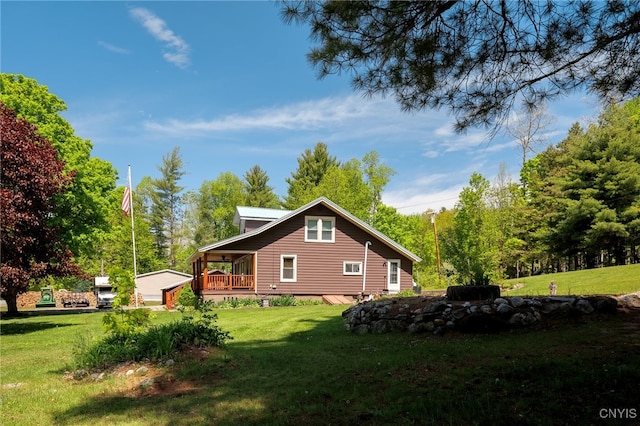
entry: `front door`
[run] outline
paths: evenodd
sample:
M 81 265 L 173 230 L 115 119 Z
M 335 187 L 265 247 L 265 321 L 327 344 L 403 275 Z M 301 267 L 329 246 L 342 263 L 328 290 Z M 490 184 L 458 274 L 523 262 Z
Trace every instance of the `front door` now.
M 388 261 L 387 288 L 390 293 L 395 293 L 400 291 L 400 279 L 401 261 L 398 259 L 389 259 Z

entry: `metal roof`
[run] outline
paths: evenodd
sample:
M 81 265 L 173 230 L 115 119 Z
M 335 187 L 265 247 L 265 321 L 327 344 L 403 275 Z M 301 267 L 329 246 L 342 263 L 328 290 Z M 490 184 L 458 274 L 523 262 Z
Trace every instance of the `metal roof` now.
M 291 212 L 290 210 L 285 210 L 268 208 L 264 208 L 244 206 L 236 206 L 236 212 L 234 217 L 233 224 L 237 226 L 240 225 L 240 219 L 259 220 L 276 220 L 287 214 Z

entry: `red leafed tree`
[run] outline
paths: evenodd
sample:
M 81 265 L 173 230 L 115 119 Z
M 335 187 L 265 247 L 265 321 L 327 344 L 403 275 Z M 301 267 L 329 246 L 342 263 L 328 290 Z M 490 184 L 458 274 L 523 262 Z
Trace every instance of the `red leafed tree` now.
M 58 276 L 80 275 L 81 271 L 71 260 L 72 253 L 61 243 L 55 228 L 49 225 L 52 218 L 54 196 L 65 190 L 72 177 L 63 175 L 64 162 L 58 159 L 56 150 L 49 141 L 37 134 L 34 126 L 23 120 L 17 118 L 13 110 L 7 108 L 0 101 L 0 137 L 1 155 L 0 206 L 1 210 L 0 230 L 1 234 L 0 295 L 7 303 L 9 315 L 17 312 L 17 296 L 27 290 L 31 279 L 49 275 Z

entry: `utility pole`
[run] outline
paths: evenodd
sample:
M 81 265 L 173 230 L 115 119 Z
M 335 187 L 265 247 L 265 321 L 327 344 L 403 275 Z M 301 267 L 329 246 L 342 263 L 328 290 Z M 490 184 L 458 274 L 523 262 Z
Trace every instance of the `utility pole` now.
M 438 237 L 436 222 L 435 218 L 436 214 L 435 212 L 431 212 L 431 223 L 433 224 L 434 230 L 434 235 L 436 251 L 437 269 L 438 271 L 439 283 L 440 285 L 442 280 L 441 267 L 440 255 Z

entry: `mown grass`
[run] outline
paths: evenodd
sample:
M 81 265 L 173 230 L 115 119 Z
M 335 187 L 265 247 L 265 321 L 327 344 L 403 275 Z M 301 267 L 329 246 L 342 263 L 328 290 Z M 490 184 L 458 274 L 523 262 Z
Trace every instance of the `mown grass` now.
M 218 325 L 234 337 L 225 348 L 208 357 L 183 359 L 166 372 L 172 375 L 172 386 L 188 385 L 190 392 L 137 397 L 125 388 L 125 378 L 111 377 L 102 382 L 64 380 L 63 373 L 71 361 L 72 346 L 78 334 L 102 335 L 101 314 L 45 316 L 0 320 L 2 423 L 18 425 L 78 425 L 101 424 L 142 425 L 279 424 L 437 424 L 600 424 L 600 408 L 633 408 L 640 411 L 637 388 L 640 377 L 640 326 L 637 316 L 619 315 L 597 321 L 573 321 L 541 329 L 491 335 L 352 335 L 344 330 L 341 315 L 343 306 L 304 306 L 219 311 Z M 155 322 L 175 320 L 179 313 L 158 312 Z M 7 384 L 23 383 L 16 388 Z
M 575 295 L 608 294 L 616 295 L 627 294 L 640 291 L 640 264 L 628 265 L 594 269 L 542 275 L 509 280 L 504 283 L 506 286 L 513 287 L 517 284 L 522 284 L 521 288 L 510 290 L 507 295 L 532 296 L 549 295 L 549 284 L 551 280 L 557 283 L 557 295 Z

